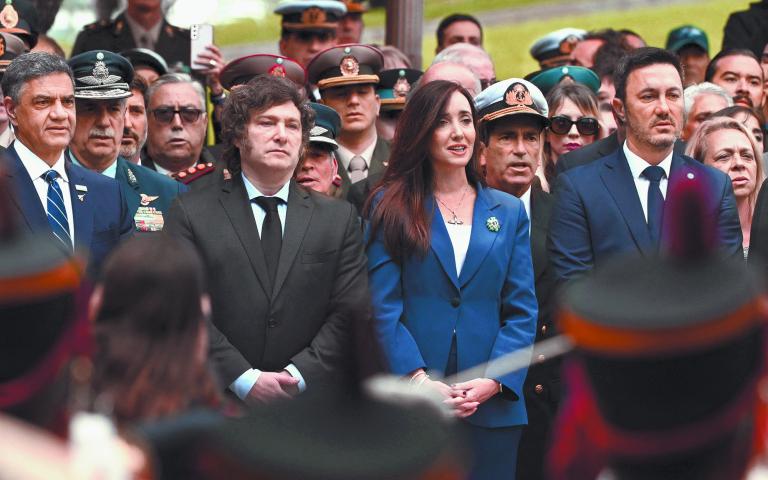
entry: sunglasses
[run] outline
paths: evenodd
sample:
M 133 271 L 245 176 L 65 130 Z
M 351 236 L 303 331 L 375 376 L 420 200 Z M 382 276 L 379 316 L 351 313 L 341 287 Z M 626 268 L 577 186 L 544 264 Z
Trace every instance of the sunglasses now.
M 149 112 L 154 116 L 155 120 L 161 123 L 167 124 L 172 122 L 175 115 L 179 114 L 180 118 L 183 123 L 193 123 L 197 122 L 203 113 L 203 110 L 189 107 L 183 107 L 179 109 L 175 109 L 171 107 L 160 107 Z
M 550 118 L 550 124 L 549 129 L 554 133 L 560 135 L 564 135 L 568 133 L 574 124 L 576 124 L 577 130 L 581 135 L 593 135 L 597 134 L 599 127 L 598 120 L 593 117 L 582 117 L 575 121 L 565 116 L 558 115 Z

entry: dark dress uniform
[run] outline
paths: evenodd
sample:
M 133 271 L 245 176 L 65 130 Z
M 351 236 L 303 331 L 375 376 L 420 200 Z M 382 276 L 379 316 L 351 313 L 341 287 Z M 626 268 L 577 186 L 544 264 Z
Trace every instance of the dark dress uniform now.
M 222 178 L 226 179 L 229 178 L 229 174 L 225 167 L 224 162 L 220 161 L 221 148 L 217 145 L 212 147 L 203 147 L 197 163 L 186 170 L 173 174 L 172 177 L 179 182 L 189 186 L 192 189 L 197 189 L 219 181 Z M 145 147 L 141 152 L 141 165 L 156 172 L 157 170 L 154 161 L 149 155 Z
M 72 50 L 72 56 L 83 52 L 98 49 L 119 52 L 137 47 L 132 32 L 123 12 L 113 20 L 97 22 L 87 25 L 79 32 Z M 158 39 L 153 50 L 164 58 L 169 66 L 179 62 L 184 65 L 189 65 L 191 52 L 189 30 L 173 26 L 163 19 Z

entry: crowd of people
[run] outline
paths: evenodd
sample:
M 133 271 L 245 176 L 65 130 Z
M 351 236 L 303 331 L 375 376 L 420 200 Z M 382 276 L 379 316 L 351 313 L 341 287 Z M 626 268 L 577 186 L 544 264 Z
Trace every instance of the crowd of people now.
M 707 33 L 691 24 L 673 29 L 664 46 L 650 46 L 633 30 L 563 28 L 532 41 L 530 52 L 541 69 L 501 79 L 483 45 L 483 26 L 472 14 L 449 14 L 438 25 L 436 57 L 424 72 L 395 46 L 363 44 L 365 3 L 358 0 L 282 0 L 275 10 L 281 21 L 279 55 L 258 52 L 226 62 L 215 44 L 191 58 L 190 31 L 167 23 L 159 0 L 131 0 L 116 18 L 83 27 L 68 58 L 37 26 L 36 9 L 25 0 L 8 0 L 0 16 L 0 146 L 0 317 L 6 327 L 0 345 L 0 478 L 537 479 L 761 479 L 768 454 L 768 400 L 764 398 L 768 247 L 765 133 L 768 108 L 768 1 L 728 17 L 722 50 L 711 57 Z

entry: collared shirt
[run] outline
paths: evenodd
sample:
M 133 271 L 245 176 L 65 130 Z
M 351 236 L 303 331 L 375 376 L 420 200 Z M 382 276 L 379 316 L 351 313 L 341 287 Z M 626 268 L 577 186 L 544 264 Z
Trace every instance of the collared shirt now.
M 631 151 L 628 146 L 628 144 L 625 140 L 623 148 L 635 185 L 643 211 L 646 221 L 648 220 L 648 193 L 651 182 L 642 176 L 643 170 L 652 165 Z M 669 154 L 659 165 L 664 171 L 665 175 L 660 182 L 660 189 L 662 194 L 666 199 L 667 186 L 672 162 L 673 150 Z
M 377 136 L 374 136 L 372 143 L 359 154 L 354 153 L 340 144 L 336 152 L 337 157 L 340 161 L 344 169 L 348 172 L 351 160 L 355 156 L 359 156 L 363 158 L 369 170 L 370 168 L 373 154 L 377 141 Z M 367 177 L 367 170 L 366 175 Z
M 65 206 L 70 236 L 74 245 L 75 239 L 73 213 L 69 181 L 65 166 L 65 156 L 63 151 L 59 158 L 52 167 L 50 166 L 31 151 L 18 139 L 13 146 L 27 172 L 31 178 L 44 210 L 47 215 L 47 198 L 49 185 L 43 177 L 45 173 L 52 169 L 58 173 L 59 177 L 57 181 L 61 190 Z
M 136 22 L 126 11 L 125 18 L 130 28 L 134 42 L 137 47 L 150 49 L 154 50 L 157 45 L 163 22 L 162 19 L 149 29 L 146 29 Z
M 154 163 L 154 167 L 157 172 L 164 175 L 168 176 L 172 176 L 173 172 L 164 168 L 157 163 Z
M 281 223 L 282 231 L 283 235 L 285 231 L 285 222 L 287 211 L 287 205 L 290 187 L 290 182 L 288 182 L 274 195 L 265 195 L 254 186 L 243 173 L 241 173 L 259 234 L 261 237 L 262 226 L 266 216 L 266 211 L 253 200 L 261 196 L 269 197 L 273 196 L 283 200 L 277 208 Z M 245 372 L 230 384 L 229 388 L 243 401 L 246 397 L 258 380 L 261 374 L 261 370 L 255 369 L 250 369 Z M 295 378 L 299 380 L 298 387 L 299 391 L 303 391 L 307 388 L 303 377 L 295 365 L 291 363 L 284 368 Z
M 529 236 L 531 229 L 531 221 L 530 223 L 531 217 L 531 185 L 521 197 L 519 197 L 522 202 L 529 220 Z
M 16 138 L 11 125 L 7 125 L 9 126 L 0 134 L 0 146 L 5 147 L 3 148 L 8 148 L 9 146 Z
M 100 173 L 110 178 L 115 179 L 116 175 L 117 165 L 117 158 L 112 164 L 102 171 Z M 73 163 L 84 168 L 88 168 L 83 165 L 70 150 L 69 157 Z

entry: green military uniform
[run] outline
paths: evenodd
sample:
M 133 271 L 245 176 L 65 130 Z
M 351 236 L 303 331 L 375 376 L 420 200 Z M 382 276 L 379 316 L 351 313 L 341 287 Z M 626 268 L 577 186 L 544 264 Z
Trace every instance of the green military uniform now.
M 72 56 L 88 51 L 98 49 L 119 52 L 132 49 L 137 47 L 132 33 L 124 12 L 111 21 L 102 21 L 86 25 L 76 38 L 72 52 Z M 189 65 L 191 52 L 190 45 L 190 34 L 189 30 L 173 26 L 163 19 L 159 35 L 154 51 L 164 58 L 169 66 L 180 62 L 184 65 Z

